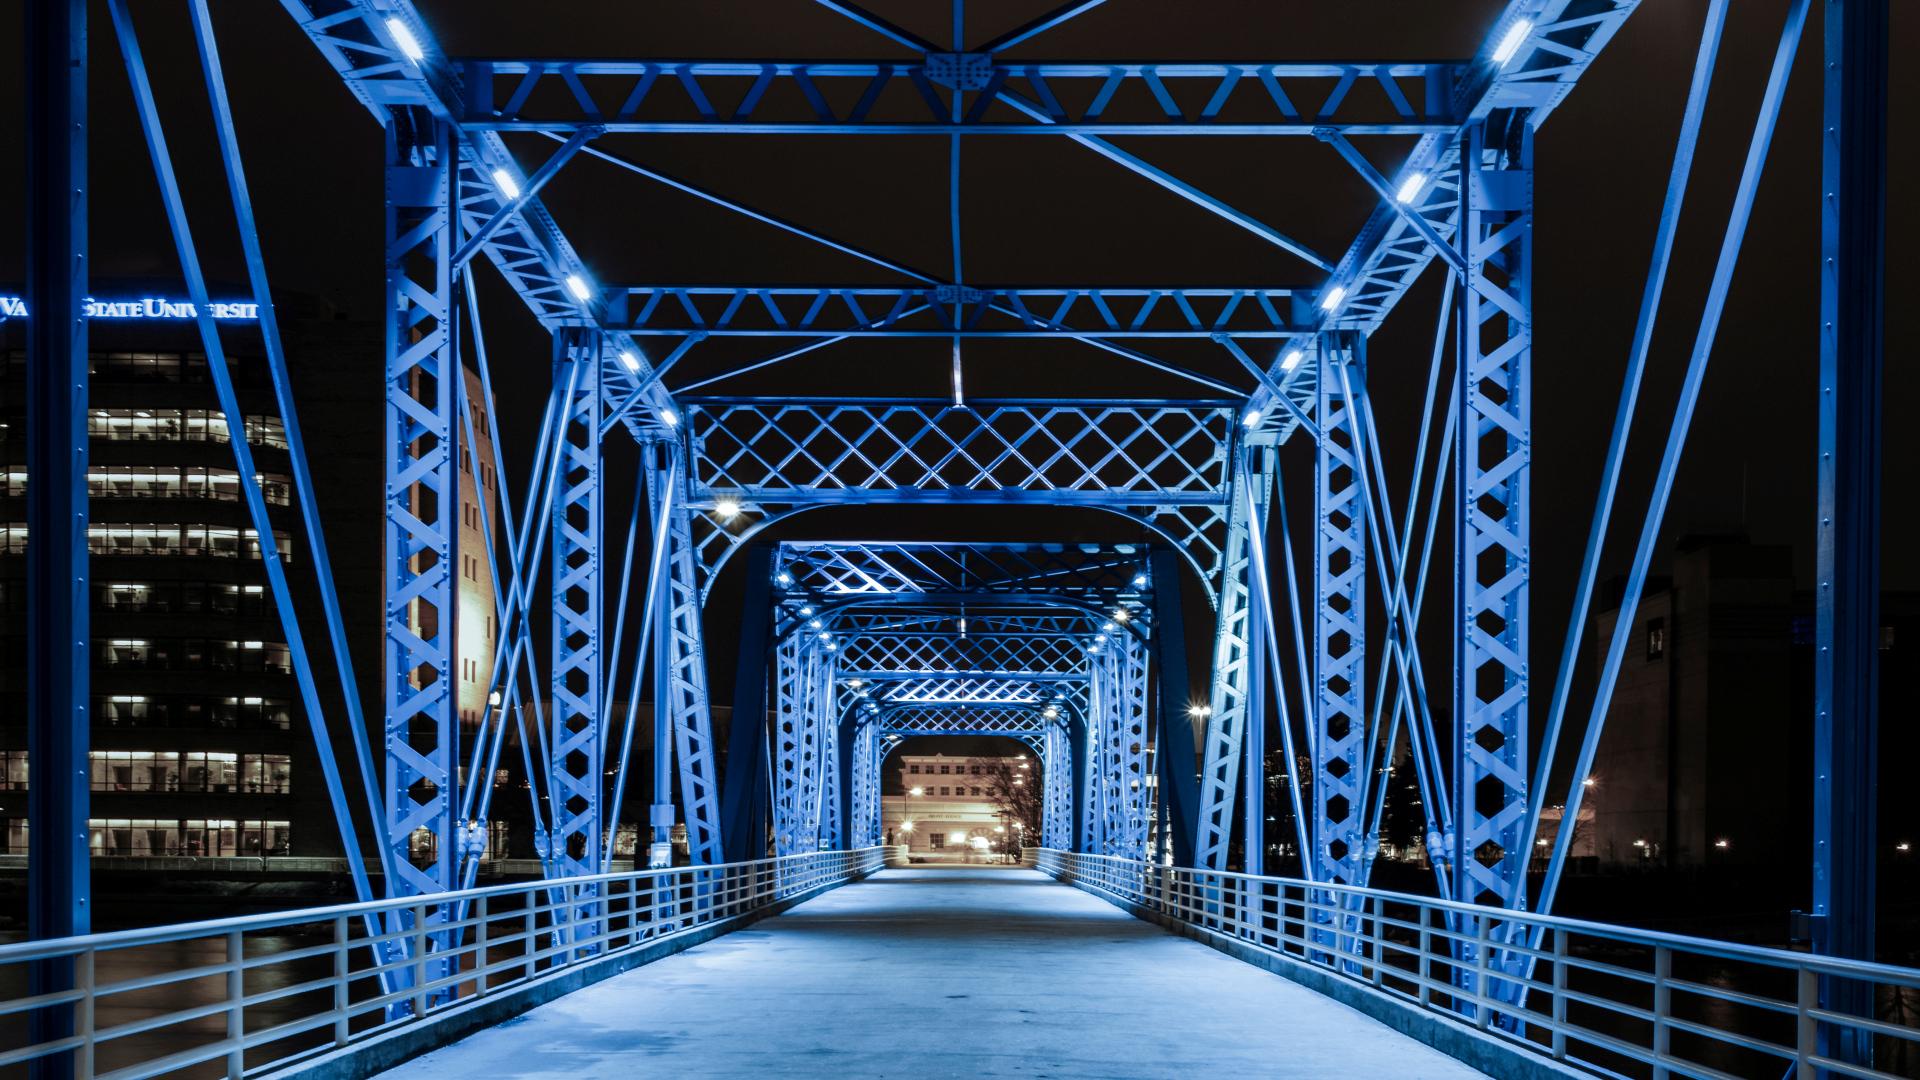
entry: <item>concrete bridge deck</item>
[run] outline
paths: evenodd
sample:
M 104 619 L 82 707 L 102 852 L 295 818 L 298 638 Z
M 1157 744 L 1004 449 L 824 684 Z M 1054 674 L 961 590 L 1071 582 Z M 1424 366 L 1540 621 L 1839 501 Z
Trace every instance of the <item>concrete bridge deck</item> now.
M 1035 871 L 981 867 L 893 869 L 825 894 L 771 919 L 563 997 L 388 1072 L 408 1080 L 491 1080 L 508 1077 L 697 1076 L 705 1080 L 754 1077 L 1046 1077 L 1065 1078 L 1324 1077 L 1463 1078 L 1482 1074 L 1359 1013 L 1266 971 L 1173 935 Z

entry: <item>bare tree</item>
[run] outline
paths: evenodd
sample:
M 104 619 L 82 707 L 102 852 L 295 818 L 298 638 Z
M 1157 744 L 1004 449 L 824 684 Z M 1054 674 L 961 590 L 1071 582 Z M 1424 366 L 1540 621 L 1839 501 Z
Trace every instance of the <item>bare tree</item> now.
M 1004 821 L 1008 831 L 1001 843 L 1002 850 L 1011 854 L 1023 836 L 1033 843 L 1038 842 L 1042 825 L 1044 801 L 1043 780 L 1036 770 L 1031 768 L 1032 758 L 1003 758 L 983 766 L 982 773 L 987 798 Z

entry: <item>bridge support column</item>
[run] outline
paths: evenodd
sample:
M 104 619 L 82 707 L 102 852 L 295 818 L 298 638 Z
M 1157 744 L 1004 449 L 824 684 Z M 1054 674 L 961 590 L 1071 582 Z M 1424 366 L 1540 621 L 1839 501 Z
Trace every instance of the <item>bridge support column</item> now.
M 712 724 L 699 585 L 691 529 L 686 452 L 677 446 L 678 456 L 662 482 L 673 486 L 659 631 L 655 635 L 657 683 L 655 725 L 670 724 L 690 860 L 699 866 L 727 862 L 722 843 L 720 780 Z M 663 786 L 653 795 L 656 805 L 670 808 L 672 794 Z M 759 682 L 764 696 L 764 669 Z
M 555 379 L 567 379 L 573 393 L 564 400 L 550 517 L 551 629 L 552 652 L 549 774 L 553 790 L 551 875 L 565 877 L 601 873 L 603 758 L 601 747 L 601 537 L 602 529 L 600 348 L 592 336 L 582 331 L 561 332 Z
M 27 6 L 28 182 L 28 326 L 27 418 L 28 428 L 28 739 L 34 779 L 28 790 L 29 842 L 29 935 L 37 940 L 90 933 L 91 927 L 88 805 L 90 671 L 87 466 L 88 338 L 81 306 L 87 291 L 87 4 L 82 0 L 32 0 Z M 71 1006 L 59 1006 L 30 1013 L 31 1042 L 63 1039 L 74 1031 Z M 50 994 L 72 987 L 72 961 L 56 960 L 32 965 L 31 994 Z M 35 1061 L 32 1074 L 50 1079 L 74 1075 L 73 1056 L 61 1054 Z
M 1361 885 L 1361 792 L 1365 724 L 1364 699 L 1367 517 L 1359 467 L 1360 421 L 1353 403 L 1341 391 L 1343 370 L 1350 383 L 1364 379 L 1364 373 L 1352 366 L 1352 351 L 1343 343 L 1324 337 L 1320 343 L 1316 417 L 1321 431 L 1316 447 L 1314 566 L 1315 595 L 1312 777 L 1312 875 L 1320 882 Z
M 1825 6 L 1821 298 L 1815 684 L 1813 907 L 1817 950 L 1848 959 L 1873 960 L 1877 842 L 1879 565 L 1886 177 L 1886 150 L 1889 4 L 1884 0 L 1827 0 Z M 1821 1025 L 1819 1052 L 1849 1064 L 1872 1064 L 1873 1036 L 1855 1029 Z M 1822 1007 L 1855 1016 L 1876 1016 L 1871 986 L 1828 979 L 1821 989 Z
M 1260 762 L 1245 759 L 1249 730 L 1262 716 L 1260 665 L 1265 659 L 1256 642 L 1252 585 L 1251 507 L 1264 503 L 1264 492 L 1271 486 L 1266 454 L 1236 439 L 1229 491 L 1230 500 L 1218 610 L 1208 715 L 1206 719 L 1196 854 L 1197 865 L 1207 869 L 1226 870 L 1234 826 L 1235 799 L 1243 782 L 1243 765 L 1256 770 Z M 1249 790 L 1248 824 L 1253 824 L 1260 792 Z
M 456 840 L 451 803 L 458 749 L 452 665 L 455 627 L 454 581 L 459 483 L 455 430 L 456 383 L 461 377 L 454 332 L 451 266 L 457 142 L 451 127 L 418 111 L 396 109 L 388 115 L 386 138 L 386 252 L 385 659 L 383 675 L 386 838 L 395 875 L 387 890 L 397 896 L 441 893 L 455 886 Z M 427 908 L 429 926 L 446 921 L 445 906 Z M 390 930 L 411 931 L 410 916 L 401 914 Z
M 1516 905 L 1524 891 L 1528 854 L 1523 848 L 1527 799 L 1528 632 L 1531 399 L 1532 126 L 1522 118 L 1503 130 L 1476 123 L 1468 130 L 1462 152 L 1460 243 L 1466 266 L 1461 296 L 1459 487 L 1463 497 L 1456 538 L 1457 601 L 1454 694 L 1454 900 L 1500 907 Z

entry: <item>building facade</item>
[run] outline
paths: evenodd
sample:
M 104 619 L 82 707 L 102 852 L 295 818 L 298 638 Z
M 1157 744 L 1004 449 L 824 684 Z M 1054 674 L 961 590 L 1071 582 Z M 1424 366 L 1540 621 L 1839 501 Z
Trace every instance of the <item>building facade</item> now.
M 1014 782 L 1041 783 L 1030 757 L 932 755 L 896 755 L 889 765 L 897 777 L 900 793 L 882 795 L 882 834 L 887 843 L 905 845 L 912 854 L 956 858 L 976 857 L 1005 847 L 1010 831 L 1017 833 L 1021 827 L 1001 813 L 991 795 L 990 773 L 1010 761 L 1017 774 Z
M 91 849 L 96 858 L 339 856 L 342 852 L 287 644 L 241 490 L 228 424 L 218 404 L 190 305 L 143 287 L 100 285 L 89 325 L 89 534 L 92 611 Z M 0 718 L 0 851 L 25 855 L 29 827 L 24 624 L 26 612 L 26 462 L 24 305 L 14 303 L 0 331 Z M 330 472 L 351 472 L 356 460 L 379 467 L 380 327 L 334 319 L 292 317 L 283 308 L 289 365 L 303 402 L 308 459 Z M 215 303 L 251 453 L 273 524 L 271 542 L 285 564 L 318 666 L 326 656 L 283 420 L 279 414 L 252 304 Z M 460 719 L 475 724 L 491 670 L 495 629 L 490 566 L 479 562 L 460 578 Z M 335 577 L 349 624 L 375 617 L 381 604 L 378 571 L 338 554 L 365 545 L 333 544 Z M 483 554 L 478 518 L 496 502 L 490 455 L 483 444 L 480 473 L 463 456 L 461 544 Z M 354 478 L 319 478 L 324 494 L 358 485 L 360 509 L 342 495 L 323 500 L 329 534 L 378 524 L 377 487 Z M 363 695 L 377 691 L 378 635 L 352 645 Z M 338 682 L 325 665 L 315 672 L 325 708 L 338 713 Z M 330 715 L 330 741 L 345 744 L 344 718 Z M 369 704 L 366 718 L 378 753 L 379 709 Z M 476 417 L 476 437 L 492 438 L 483 410 Z M 350 754 L 340 753 L 343 774 L 358 781 Z

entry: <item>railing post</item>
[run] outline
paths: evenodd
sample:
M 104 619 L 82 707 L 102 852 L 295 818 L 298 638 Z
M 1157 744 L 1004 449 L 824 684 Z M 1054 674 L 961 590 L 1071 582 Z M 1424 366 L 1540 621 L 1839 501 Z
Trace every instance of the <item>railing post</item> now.
M 1564 1060 L 1567 1052 L 1565 1027 L 1567 1010 L 1566 996 L 1569 978 L 1568 965 L 1568 931 L 1563 927 L 1553 929 L 1554 941 L 1552 1019 L 1552 1055 L 1555 1060 Z
M 1819 978 L 1810 968 L 1801 968 L 1797 974 L 1795 1080 L 1809 1080 L 1813 1077 L 1812 1062 L 1817 1053 L 1819 1026 L 1815 1014 L 1819 1001 Z
M 414 990 L 413 1012 L 416 1019 L 425 1016 L 427 997 L 424 987 L 427 973 L 425 961 L 427 939 L 425 934 L 426 910 L 424 904 L 415 904 L 412 909 L 413 917 L 412 947 L 414 960 L 412 973 Z
M 1418 996 L 1420 1007 L 1424 1010 L 1430 1006 L 1430 981 L 1432 974 L 1431 955 L 1431 926 L 1432 910 L 1422 904 L 1419 918 L 1420 924 L 1417 961 L 1418 987 Z
M 530 890 L 525 892 L 522 941 L 524 968 L 524 979 L 531 981 L 537 974 L 537 893 Z
M 350 934 L 348 917 L 335 916 L 333 931 L 333 1039 L 336 1047 L 345 1046 L 349 1040 L 350 1028 L 350 989 L 349 985 L 350 963 Z M 374 958 L 379 963 L 379 952 L 375 949 Z
M 1652 1075 L 1654 1080 L 1666 1080 L 1671 1073 L 1665 1062 L 1670 1053 L 1671 1031 L 1667 1021 L 1671 1011 L 1671 989 L 1668 983 L 1672 973 L 1672 951 L 1664 946 L 1657 946 L 1655 952 L 1654 973 L 1654 1012 L 1653 1050 L 1656 1056 Z
M 1369 894 L 1363 896 L 1363 917 L 1369 918 L 1373 931 L 1367 940 L 1371 947 L 1371 957 L 1372 985 L 1377 989 L 1381 988 L 1383 983 L 1383 973 L 1382 968 L 1385 960 L 1384 935 L 1381 919 L 1381 897 Z
M 242 932 L 236 930 L 226 933 L 227 970 L 226 977 L 226 1035 L 230 1045 L 226 1064 L 228 1076 L 236 1080 L 244 1075 L 244 944 Z
M 82 1041 L 74 1055 L 74 1074 L 81 1080 L 89 1080 L 95 1074 L 94 1063 L 95 1001 L 94 997 L 96 952 L 87 949 L 76 959 L 74 972 L 75 988 L 82 994 L 74 1009 L 75 1031 Z
M 484 894 L 479 897 L 475 906 L 476 929 L 475 974 L 475 998 L 483 997 L 487 994 L 489 933 L 489 896 Z
M 1475 934 L 1475 973 L 1473 981 L 1477 1026 L 1483 1030 L 1489 1029 L 1492 1016 L 1489 967 L 1491 919 L 1484 915 L 1473 917 L 1476 925 Z

